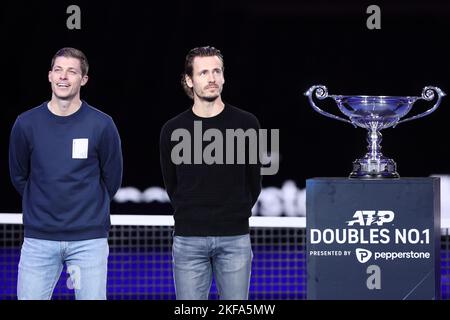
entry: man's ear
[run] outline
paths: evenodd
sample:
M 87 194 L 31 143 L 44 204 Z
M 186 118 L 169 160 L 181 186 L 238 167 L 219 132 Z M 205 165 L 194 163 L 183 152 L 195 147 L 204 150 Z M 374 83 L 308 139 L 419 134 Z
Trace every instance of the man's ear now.
M 185 75 L 185 79 L 186 83 L 189 88 L 193 88 L 193 83 L 191 78 L 187 75 Z
M 81 82 L 81 86 L 84 86 L 88 81 L 89 78 L 86 74 L 84 77 L 83 75 Z

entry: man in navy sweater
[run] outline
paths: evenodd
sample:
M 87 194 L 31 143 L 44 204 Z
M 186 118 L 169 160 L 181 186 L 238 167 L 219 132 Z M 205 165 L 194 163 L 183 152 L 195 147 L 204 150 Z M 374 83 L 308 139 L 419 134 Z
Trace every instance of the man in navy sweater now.
M 70 276 L 69 287 L 75 290 L 76 299 L 106 299 L 107 262 L 109 251 L 107 238 L 110 225 L 110 202 L 120 186 L 123 168 L 120 137 L 111 117 L 80 100 L 80 88 L 88 82 L 88 63 L 84 54 L 79 50 L 72 48 L 64 48 L 55 53 L 48 76 L 52 91 L 51 100 L 19 115 L 12 129 L 9 152 L 10 174 L 13 185 L 22 197 L 23 220 L 25 235 L 20 257 L 17 290 L 18 299 L 50 299 L 65 263 Z
M 219 136 L 226 137 L 229 130 L 256 133 L 259 129 L 259 122 L 254 115 L 222 101 L 221 94 L 224 82 L 223 66 L 223 58 L 219 50 L 212 47 L 199 47 L 191 50 L 186 57 L 182 84 L 189 97 L 193 99 L 193 105 L 185 111 L 168 121 L 161 130 L 160 143 L 160 158 L 164 183 L 174 209 L 175 227 L 173 245 L 174 278 L 177 300 L 207 299 L 214 274 L 220 298 L 227 300 L 240 300 L 248 298 L 252 258 L 253 257 L 249 232 L 249 218 L 252 214 L 251 209 L 256 202 L 261 190 L 261 166 L 257 163 L 233 161 L 243 155 L 246 157 L 246 151 L 232 147 L 224 152 L 216 149 L 213 161 L 202 160 L 210 145 L 206 146 L 204 154 L 201 145 L 186 148 L 180 158 L 177 140 L 181 137 L 196 137 L 199 127 L 218 136 L 213 143 L 219 143 Z

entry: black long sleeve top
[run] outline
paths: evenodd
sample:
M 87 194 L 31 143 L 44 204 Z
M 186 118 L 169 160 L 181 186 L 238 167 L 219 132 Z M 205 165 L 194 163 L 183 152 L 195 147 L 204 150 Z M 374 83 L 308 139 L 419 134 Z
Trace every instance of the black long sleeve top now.
M 260 127 L 258 120 L 253 114 L 227 104 L 221 113 L 213 117 L 207 118 L 199 117 L 193 113 L 191 108 L 168 121 L 161 129 L 160 142 L 160 159 L 164 183 L 172 205 L 174 209 L 175 235 L 188 236 L 228 236 L 245 234 L 249 232 L 249 226 L 248 219 L 251 215 L 251 210 L 261 191 L 261 168 L 259 157 L 255 160 L 258 135 Z M 233 134 L 240 136 L 240 144 Z M 252 148 L 253 155 L 249 154 Z

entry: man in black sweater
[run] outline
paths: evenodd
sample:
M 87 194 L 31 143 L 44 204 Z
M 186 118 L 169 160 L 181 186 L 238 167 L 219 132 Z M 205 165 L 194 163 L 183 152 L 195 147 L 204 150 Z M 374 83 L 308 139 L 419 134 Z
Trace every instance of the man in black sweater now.
M 224 71 L 223 58 L 219 50 L 212 47 L 199 47 L 191 50 L 186 57 L 182 83 L 186 92 L 193 100 L 193 106 L 167 122 L 161 130 L 160 143 L 160 157 L 164 183 L 174 209 L 175 227 L 173 245 L 174 276 L 177 299 L 208 299 L 209 292 L 214 274 L 220 298 L 234 300 L 248 298 L 252 256 L 251 243 L 249 233 L 249 218 L 253 207 L 261 191 L 261 166 L 254 161 L 256 154 L 250 154 L 257 144 L 255 140 L 259 127 L 258 119 L 252 114 L 222 102 L 221 95 L 224 82 Z M 236 139 L 241 143 L 234 146 Z

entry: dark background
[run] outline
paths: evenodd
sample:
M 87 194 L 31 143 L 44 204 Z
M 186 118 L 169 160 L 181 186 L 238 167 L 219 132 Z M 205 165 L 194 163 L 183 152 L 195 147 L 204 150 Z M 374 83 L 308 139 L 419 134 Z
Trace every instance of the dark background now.
M 26 2 L 5 0 L 0 5 L 1 67 L 0 148 L 0 212 L 21 212 L 20 198 L 10 183 L 8 169 L 8 141 L 11 128 L 17 115 L 49 99 L 51 94 L 47 76 L 52 56 L 60 47 L 71 46 L 84 50 L 90 63 L 89 82 L 82 90 L 82 98 L 113 117 L 121 135 L 124 161 L 123 187 L 133 186 L 141 190 L 154 186 L 163 186 L 159 163 L 159 134 L 161 126 L 169 119 L 191 106 L 179 83 L 186 53 L 193 47 L 211 45 L 221 50 L 225 60 L 225 74 L 224 101 L 249 111 L 258 117 L 264 129 L 280 128 L 280 169 L 277 175 L 264 177 L 263 186 L 281 187 L 284 181 L 293 180 L 299 188 L 304 188 L 306 178 L 347 176 L 351 170 L 351 162 L 366 152 L 366 130 L 324 117 L 312 110 L 303 94 L 312 84 L 325 84 L 331 94 L 392 95 L 419 96 L 426 85 L 438 86 L 446 92 L 450 92 L 450 4 L 446 1 L 398 2 L 340 1 L 259 1 L 253 0 L 229 1 L 110 1 L 106 2 L 62 1 L 44 1 Z M 406 177 L 450 173 L 450 148 L 447 141 L 450 111 L 450 97 L 445 97 L 440 108 L 430 116 L 383 131 L 383 153 L 397 162 L 400 175 Z M 157 203 L 143 204 L 113 204 L 111 213 L 170 213 L 170 205 Z M 373 3 L 381 7 L 381 30 L 368 30 L 366 8 Z M 81 30 L 68 30 L 66 9 L 71 3 L 81 7 Z M 411 114 L 424 111 L 430 104 L 416 104 Z M 337 107 L 323 101 L 321 105 L 338 114 Z

